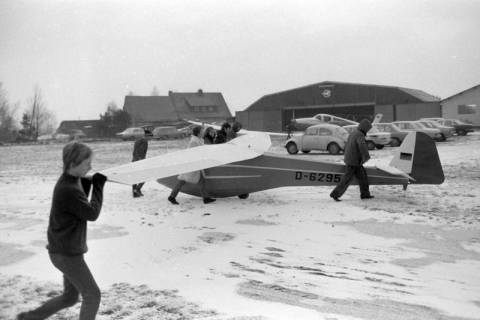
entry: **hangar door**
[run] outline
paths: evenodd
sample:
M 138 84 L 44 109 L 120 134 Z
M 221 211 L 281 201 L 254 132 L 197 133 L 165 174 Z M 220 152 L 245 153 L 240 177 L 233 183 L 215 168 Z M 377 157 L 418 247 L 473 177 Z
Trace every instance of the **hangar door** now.
M 375 109 L 373 104 L 369 105 L 355 106 L 324 106 L 302 107 L 289 107 L 283 108 L 282 113 L 282 127 L 284 131 L 286 127 L 292 119 L 310 117 L 320 113 L 329 114 L 348 119 L 355 121 L 359 121 L 362 119 L 366 118 L 373 122 Z

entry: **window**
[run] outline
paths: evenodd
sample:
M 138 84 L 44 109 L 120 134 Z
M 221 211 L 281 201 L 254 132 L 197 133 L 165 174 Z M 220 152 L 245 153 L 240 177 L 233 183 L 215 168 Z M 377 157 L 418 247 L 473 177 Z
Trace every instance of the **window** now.
M 332 135 L 331 131 L 329 129 L 325 128 L 321 128 L 318 130 L 318 134 L 321 136 L 328 136 Z
M 475 107 L 470 105 L 458 105 L 458 114 L 475 114 Z
M 206 106 L 190 106 L 190 110 L 193 112 L 199 112 L 203 113 L 210 112 L 217 112 L 218 110 L 218 106 L 212 105 L 208 105 Z
M 378 129 L 383 132 L 392 132 L 392 128 L 391 127 L 386 125 L 381 125 L 383 126 L 377 126 Z

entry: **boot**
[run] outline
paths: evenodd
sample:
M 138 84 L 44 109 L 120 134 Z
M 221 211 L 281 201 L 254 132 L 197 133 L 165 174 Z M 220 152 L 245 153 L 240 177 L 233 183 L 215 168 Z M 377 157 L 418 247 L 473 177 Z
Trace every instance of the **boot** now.
M 168 199 L 169 202 L 175 205 L 179 205 L 179 202 L 176 201 L 175 197 L 171 196 L 169 196 Z
M 339 199 L 339 197 L 332 194 L 330 194 L 330 197 L 337 202 L 339 202 L 343 200 Z
M 372 199 L 375 197 L 372 195 L 365 195 L 367 196 L 362 196 L 359 198 L 364 199 Z

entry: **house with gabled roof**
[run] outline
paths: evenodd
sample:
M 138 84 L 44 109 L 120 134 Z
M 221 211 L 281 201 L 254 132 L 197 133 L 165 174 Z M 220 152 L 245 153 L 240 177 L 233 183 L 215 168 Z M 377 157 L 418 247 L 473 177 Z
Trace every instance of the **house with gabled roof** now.
M 71 134 L 77 131 L 81 131 L 88 137 L 98 137 L 102 135 L 101 126 L 101 120 L 63 120 L 60 124 L 56 131 L 57 134 Z
M 442 117 L 449 118 L 458 119 L 468 123 L 472 124 L 477 127 L 480 126 L 480 84 L 467 89 L 462 91 L 444 99 L 441 101 Z
M 185 119 L 192 120 L 210 122 L 220 122 L 231 118 L 232 115 L 221 93 L 217 92 L 204 92 L 200 89 L 196 92 L 177 92 L 169 91 L 168 96 L 126 96 L 123 108 L 125 112 L 129 113 L 132 119 L 132 126 L 155 125 L 177 125 L 183 123 Z
M 236 112 L 236 120 L 242 123 L 243 127 L 251 130 L 284 131 L 292 119 L 313 116 L 319 113 L 325 113 L 357 121 L 366 118 L 372 120 L 377 113 L 383 113 L 383 122 L 389 122 L 397 120 L 414 120 L 424 117 L 441 117 L 440 98 L 427 93 L 422 90 L 391 86 L 326 81 L 322 82 L 266 95 L 256 101 L 243 111 Z

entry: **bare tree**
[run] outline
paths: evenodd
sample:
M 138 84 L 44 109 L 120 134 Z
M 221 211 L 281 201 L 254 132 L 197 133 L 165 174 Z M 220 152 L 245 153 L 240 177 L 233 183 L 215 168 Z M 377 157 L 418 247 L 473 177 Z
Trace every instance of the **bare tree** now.
M 18 104 L 12 107 L 9 102 L 7 93 L 5 89 L 3 89 L 3 85 L 0 81 L 0 141 L 7 141 L 14 140 L 17 131 L 17 127 L 15 121 L 15 116 L 18 106 Z
M 55 117 L 53 113 L 49 110 L 47 108 L 43 99 L 41 91 L 38 85 L 34 88 L 34 94 L 30 100 L 30 106 L 27 110 L 27 114 L 29 114 L 30 124 L 30 131 L 33 139 L 37 139 L 40 134 L 47 132 L 47 130 L 55 126 Z

